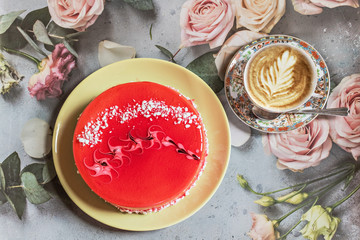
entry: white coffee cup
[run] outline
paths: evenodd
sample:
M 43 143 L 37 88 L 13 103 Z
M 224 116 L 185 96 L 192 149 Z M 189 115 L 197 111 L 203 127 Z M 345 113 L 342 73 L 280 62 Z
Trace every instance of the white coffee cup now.
M 310 56 L 303 49 L 287 44 L 279 43 L 263 47 L 254 54 L 247 63 L 244 72 L 244 86 L 249 98 L 253 104 L 262 109 L 269 112 L 284 112 L 297 109 L 310 99 L 315 89 L 317 81 L 315 65 Z

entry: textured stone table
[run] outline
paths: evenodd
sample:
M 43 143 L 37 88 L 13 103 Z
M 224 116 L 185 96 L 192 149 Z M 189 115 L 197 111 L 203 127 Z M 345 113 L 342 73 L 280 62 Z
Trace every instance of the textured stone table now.
M 241 147 L 232 147 L 230 161 L 226 175 L 218 190 L 207 204 L 191 217 L 180 223 L 164 229 L 148 232 L 131 232 L 110 228 L 87 216 L 71 201 L 62 188 L 58 180 L 53 181 L 49 186 L 53 198 L 46 203 L 36 206 L 28 203 L 22 220 L 18 219 L 9 204 L 0 207 L 0 239 L 184 239 L 248 239 L 247 234 L 251 226 L 250 212 L 261 213 L 265 211 L 253 203 L 256 197 L 242 190 L 236 180 L 237 173 L 244 174 L 257 189 L 265 191 L 282 187 L 323 174 L 345 160 L 352 160 L 350 155 L 334 145 L 330 155 L 316 168 L 307 169 L 302 173 L 278 170 L 275 166 L 276 158 L 264 154 L 259 131 L 252 130 L 252 135 L 249 141 Z M 105 39 L 136 47 L 138 57 L 165 58 L 154 45 L 159 44 L 175 52 L 180 44 L 179 14 L 183 1 L 173 0 L 154 0 L 156 11 L 146 13 L 136 10 L 119 0 L 106 1 L 106 8 L 95 24 L 81 36 L 80 43 L 77 47 L 79 53 L 78 66 L 65 86 L 63 95 L 59 98 L 39 102 L 29 96 L 26 88 L 29 77 L 37 71 L 33 63 L 16 56 L 6 55 L 8 59 L 25 77 L 20 87 L 7 96 L 0 96 L 0 161 L 14 151 L 18 151 L 23 166 L 37 161 L 26 155 L 20 141 L 20 133 L 23 125 L 30 118 L 39 117 L 53 124 L 63 103 L 73 88 L 87 76 L 99 68 L 97 57 L 97 46 L 100 41 Z M 327 62 L 333 81 L 338 82 L 344 77 L 360 71 L 360 9 L 347 8 L 325 9 L 321 15 L 313 16 L 302 16 L 294 11 L 289 0 L 286 14 L 271 32 L 275 34 L 279 33 L 296 36 L 309 42 L 320 52 Z M 360 193 L 357 194 L 336 210 L 334 214 L 342 220 L 334 239 L 360 239 Z M 47 1 L 35 0 L 16 0 L 12 1 L 0 0 L 0 14 L 21 9 L 33 10 L 45 6 Z M 177 57 L 178 64 L 185 66 L 196 57 L 209 50 L 207 46 L 199 46 L 182 50 Z M 350 189 L 343 192 L 339 187 L 336 192 L 321 203 L 332 203 L 346 194 Z M 274 207 L 266 210 L 266 214 L 273 218 L 280 216 L 288 208 Z M 300 217 L 300 212 L 285 221 L 282 225 L 283 233 Z M 302 239 L 298 231 L 294 231 L 287 239 Z M 236 124 L 243 124 L 229 112 L 229 119 Z M 153 24 L 151 41 L 149 35 L 150 25 Z M 353 182 L 360 182 L 360 176 Z M 219 98 L 224 99 L 222 92 Z

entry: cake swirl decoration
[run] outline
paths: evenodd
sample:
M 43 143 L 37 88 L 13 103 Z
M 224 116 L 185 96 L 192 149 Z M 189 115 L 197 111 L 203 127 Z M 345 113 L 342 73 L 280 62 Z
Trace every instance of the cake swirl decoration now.
M 146 137 L 140 137 L 132 135 L 132 131 L 131 129 L 127 135 L 127 139 L 117 139 L 121 142 L 126 144 L 124 145 L 115 145 L 110 142 L 117 137 L 109 137 L 107 145 L 110 152 L 102 152 L 98 149 L 94 150 L 93 157 L 93 165 L 88 165 L 85 157 L 84 162 L 85 167 L 90 170 L 96 172 L 93 174 L 89 174 L 93 177 L 104 176 L 110 176 L 110 183 L 113 178 L 113 172 L 117 173 L 115 177 L 119 175 L 116 169 L 124 165 L 124 160 L 127 160 L 129 165 L 131 162 L 131 153 L 141 154 L 147 149 L 154 148 L 155 145 L 158 145 L 157 149 L 159 149 L 163 146 L 165 147 L 174 146 L 177 153 L 184 154 L 187 159 L 200 160 L 200 157 L 190 150 L 186 150 L 182 143 L 177 143 L 164 133 L 160 126 L 153 125 L 148 128 L 147 135 Z M 97 156 L 97 152 L 106 156 L 100 158 Z

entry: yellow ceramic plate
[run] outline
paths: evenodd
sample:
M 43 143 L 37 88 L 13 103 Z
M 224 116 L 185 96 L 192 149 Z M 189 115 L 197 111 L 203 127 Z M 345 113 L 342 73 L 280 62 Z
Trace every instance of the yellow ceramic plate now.
M 197 76 L 181 66 L 161 60 L 140 58 L 118 62 L 105 67 L 90 75 L 77 86 L 66 100 L 59 114 L 55 125 L 53 141 L 53 155 L 56 170 L 61 183 L 68 195 L 77 205 L 81 209 L 91 217 L 107 225 L 124 230 L 143 231 L 159 229 L 175 224 L 189 217 L 202 207 L 211 197 L 215 192 L 224 176 L 228 164 L 230 152 L 230 136 L 227 118 L 222 106 L 217 97 L 207 85 Z M 190 195 L 186 197 L 175 205 L 167 208 L 157 213 L 152 213 L 144 215 L 121 213 L 113 206 L 105 202 L 90 190 L 77 172 L 74 162 L 72 151 L 72 139 L 78 116 L 89 103 L 93 99 L 102 92 L 116 85 L 134 81 L 151 81 L 176 88 L 184 95 L 193 99 L 201 114 L 207 131 L 209 147 L 209 154 L 207 158 L 207 164 L 201 177 L 190 191 Z

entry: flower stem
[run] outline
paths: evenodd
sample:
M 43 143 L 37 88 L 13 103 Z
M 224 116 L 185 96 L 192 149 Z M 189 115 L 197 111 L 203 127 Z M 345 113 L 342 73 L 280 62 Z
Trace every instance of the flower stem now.
M 33 61 L 38 65 L 42 62 L 41 61 L 34 57 L 28 54 L 21 51 L 16 50 L 5 47 L 2 47 L 2 49 L 9 53 L 17 54 L 28 58 L 29 59 Z
M 351 193 L 342 199 L 337 202 L 331 206 L 329 207 L 332 209 L 336 208 L 338 206 L 347 200 L 360 189 L 360 183 Z
M 301 208 L 307 205 L 312 202 L 314 201 L 312 200 L 314 199 L 309 199 L 311 200 L 307 201 L 304 203 L 300 205 L 288 213 L 276 220 L 278 224 L 293 213 L 300 209 Z M 316 202 L 318 201 L 318 198 L 316 198 L 317 199 L 313 202 Z
M 176 53 L 172 56 L 171 61 L 175 62 L 174 61 L 175 56 L 179 53 L 182 48 L 179 48 Z
M 288 235 L 293 231 L 291 230 L 294 230 L 301 222 L 301 220 L 299 220 L 294 226 L 287 231 L 284 235 L 280 236 L 279 240 L 281 239 L 285 239 L 287 236 Z
M 250 191 L 255 194 L 260 195 L 267 195 L 279 192 L 286 190 L 291 189 L 305 185 L 305 184 L 308 185 L 321 180 L 331 177 L 340 173 L 344 172 L 345 170 L 347 171 L 350 169 L 347 167 L 342 169 L 341 170 L 331 174 L 312 180 L 301 183 L 284 188 L 277 190 L 271 192 L 261 193 L 254 191 L 249 185 L 249 191 Z

